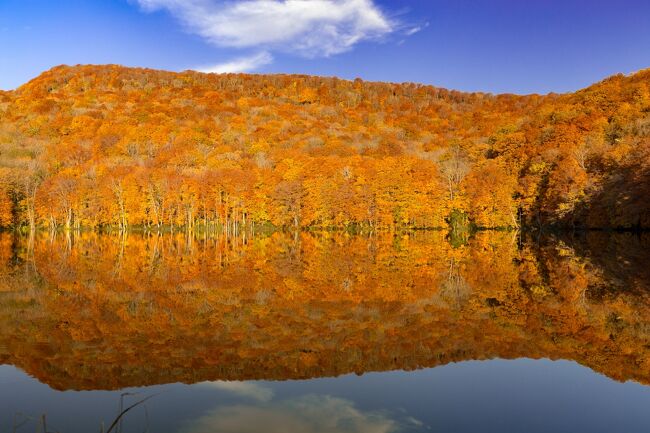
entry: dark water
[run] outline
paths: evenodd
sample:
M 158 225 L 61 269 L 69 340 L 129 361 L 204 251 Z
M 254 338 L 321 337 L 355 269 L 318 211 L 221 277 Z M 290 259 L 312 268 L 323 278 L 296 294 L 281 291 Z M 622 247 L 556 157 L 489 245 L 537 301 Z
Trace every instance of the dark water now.
M 441 231 L 403 235 L 281 234 L 210 239 L 181 235 L 97 235 L 88 233 L 27 238 L 0 234 L 0 365 L 0 433 L 46 431 L 66 433 L 107 431 L 121 411 L 137 403 L 113 427 L 112 432 L 549 432 L 649 432 L 650 424 L 650 260 L 648 236 L 597 233 L 524 239 L 514 233 L 480 233 L 465 243 L 449 242 Z

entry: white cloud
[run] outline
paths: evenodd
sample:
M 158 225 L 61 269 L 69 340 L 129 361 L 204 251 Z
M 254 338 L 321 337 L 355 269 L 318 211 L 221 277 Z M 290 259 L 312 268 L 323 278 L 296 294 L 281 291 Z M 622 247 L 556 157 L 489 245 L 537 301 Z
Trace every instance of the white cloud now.
M 417 26 L 409 28 L 404 31 L 404 33 L 406 36 L 410 36 L 420 32 L 421 31 L 429 26 L 429 23 L 425 23 L 424 25 Z
M 258 406 L 236 405 L 218 408 L 191 422 L 183 431 L 187 433 L 257 433 L 261 432 L 270 433 L 300 432 L 305 433 L 387 433 L 399 431 L 401 427 L 399 423 L 378 412 L 365 412 L 358 409 L 350 401 L 334 397 L 312 395 Z
M 373 0 L 243 0 L 239 1 L 217 0 L 136 0 L 145 11 L 167 10 L 183 22 L 188 30 L 201 36 L 211 43 L 222 47 L 251 48 L 288 52 L 308 57 L 329 56 L 350 50 L 358 43 L 365 40 L 376 40 L 398 29 L 397 24 L 390 19 L 375 5 Z
M 200 385 L 221 390 L 230 392 L 238 396 L 249 398 L 261 402 L 267 402 L 271 400 L 274 394 L 272 389 L 257 384 L 253 382 L 218 381 L 212 381 L 210 382 L 202 382 Z
M 254 71 L 265 65 L 272 63 L 273 57 L 267 52 L 262 52 L 255 55 L 237 58 L 223 63 L 195 68 L 193 68 L 200 72 L 211 73 L 230 73 L 249 72 Z

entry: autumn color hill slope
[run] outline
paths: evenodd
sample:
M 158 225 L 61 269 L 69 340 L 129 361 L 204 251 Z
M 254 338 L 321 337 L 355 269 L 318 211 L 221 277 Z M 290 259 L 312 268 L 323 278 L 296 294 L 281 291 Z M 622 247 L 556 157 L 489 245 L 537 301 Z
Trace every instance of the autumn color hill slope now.
M 576 93 L 522 96 L 456 92 L 424 85 L 375 83 L 306 76 L 177 73 L 113 66 L 58 66 L 12 92 L 0 93 L 0 225 L 8 227 L 145 227 L 182 226 L 188 229 L 236 230 L 258 224 L 311 227 L 353 226 L 390 229 L 446 226 L 451 214 L 482 227 L 511 227 L 521 225 L 636 229 L 650 226 L 650 69 L 629 76 L 617 75 Z

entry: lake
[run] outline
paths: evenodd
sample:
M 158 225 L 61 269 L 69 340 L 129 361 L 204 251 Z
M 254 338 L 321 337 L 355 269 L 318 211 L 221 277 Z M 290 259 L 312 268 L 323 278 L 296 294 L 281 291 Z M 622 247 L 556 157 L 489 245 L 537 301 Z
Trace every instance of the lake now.
M 590 232 L 579 234 L 522 235 L 516 232 L 482 232 L 461 240 L 440 231 L 420 231 L 411 233 L 354 235 L 338 232 L 245 234 L 211 237 L 199 234 L 42 233 L 33 237 L 0 233 L 0 432 L 149 432 L 156 433 L 273 432 L 649 432 L 650 422 L 650 234 Z

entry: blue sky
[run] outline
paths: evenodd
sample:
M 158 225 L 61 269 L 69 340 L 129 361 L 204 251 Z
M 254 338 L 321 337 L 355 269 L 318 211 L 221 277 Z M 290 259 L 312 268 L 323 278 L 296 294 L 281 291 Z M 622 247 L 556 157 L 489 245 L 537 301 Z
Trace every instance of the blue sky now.
M 13 89 L 53 66 L 61 64 L 111 63 L 171 70 L 240 71 L 266 73 L 300 73 L 393 82 L 413 81 L 466 91 L 530 93 L 562 92 L 576 90 L 617 72 L 627 73 L 650 67 L 650 0 L 400 0 L 239 0 L 0 0 L 0 89 Z

